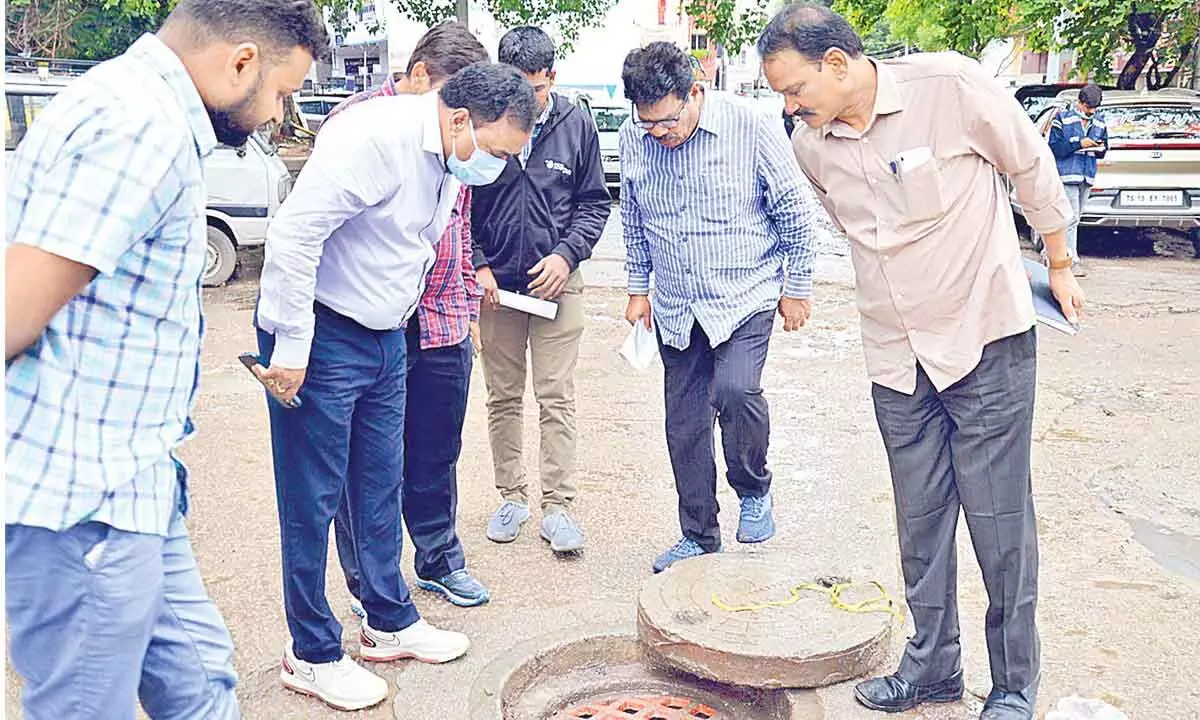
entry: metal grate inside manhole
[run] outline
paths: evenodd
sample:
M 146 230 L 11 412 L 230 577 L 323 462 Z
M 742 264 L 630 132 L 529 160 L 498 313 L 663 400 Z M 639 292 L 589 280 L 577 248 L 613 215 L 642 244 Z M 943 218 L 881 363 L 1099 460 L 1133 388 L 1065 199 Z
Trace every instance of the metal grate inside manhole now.
M 553 720 L 732 720 L 731 717 L 713 708 L 685 697 L 669 696 L 626 696 L 600 701 L 592 701 L 563 710 L 554 716 Z

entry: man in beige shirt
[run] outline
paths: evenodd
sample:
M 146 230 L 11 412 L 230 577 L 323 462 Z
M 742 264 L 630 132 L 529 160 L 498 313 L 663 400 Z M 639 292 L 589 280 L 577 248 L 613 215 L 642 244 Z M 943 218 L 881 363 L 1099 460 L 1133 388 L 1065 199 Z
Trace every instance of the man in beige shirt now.
M 874 709 L 898 713 L 925 702 L 953 702 L 963 691 L 956 595 L 955 531 L 961 506 L 965 513 L 990 600 L 985 626 L 993 684 L 981 720 L 1032 719 L 1039 676 L 1039 641 L 1035 621 L 1038 558 L 1030 473 L 1030 447 L 1036 373 L 1035 315 L 1002 174 L 1010 176 L 1031 225 L 1046 238 L 1052 289 L 1068 317 L 1075 318 L 1084 298 L 1072 272 L 1063 232 L 1071 215 L 1050 151 L 1014 100 L 975 62 L 956 54 L 921 54 L 881 63 L 865 57 L 861 40 L 842 17 L 824 7 L 794 4 L 777 14 L 757 42 L 768 82 L 785 96 L 788 111 L 804 122 L 792 136 L 798 160 L 830 213 L 850 238 L 866 357 L 876 414 L 892 472 L 906 594 L 916 629 L 896 674 L 863 682 L 855 690 L 860 703 Z

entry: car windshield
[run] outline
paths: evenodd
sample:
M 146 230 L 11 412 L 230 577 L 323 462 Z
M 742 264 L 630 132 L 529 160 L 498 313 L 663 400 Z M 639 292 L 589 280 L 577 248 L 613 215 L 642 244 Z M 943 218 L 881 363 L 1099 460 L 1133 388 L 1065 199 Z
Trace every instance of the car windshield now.
M 1200 107 L 1176 106 L 1113 106 L 1102 108 L 1100 112 L 1107 126 L 1109 137 L 1116 139 L 1141 140 L 1179 138 L 1200 139 Z
M 595 118 L 598 131 L 603 132 L 617 132 L 630 114 L 630 110 L 626 108 L 616 107 L 598 107 L 593 109 L 593 113 Z

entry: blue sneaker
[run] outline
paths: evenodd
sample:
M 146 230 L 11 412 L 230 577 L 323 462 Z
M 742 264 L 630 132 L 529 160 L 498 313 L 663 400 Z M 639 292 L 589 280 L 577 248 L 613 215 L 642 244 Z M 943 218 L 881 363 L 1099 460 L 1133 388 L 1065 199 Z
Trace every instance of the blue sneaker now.
M 487 530 L 487 537 L 494 542 L 501 543 L 508 543 L 513 541 L 517 538 L 524 523 L 529 520 L 531 515 L 528 505 L 518 503 L 511 501 L 505 501 L 490 519 Z
M 441 594 L 451 603 L 460 607 L 473 607 L 487 603 L 490 598 L 489 591 L 464 569 L 459 569 L 437 580 L 428 580 L 417 577 L 417 586 L 424 590 Z
M 653 573 L 661 573 L 676 562 L 708 553 L 698 543 L 691 539 L 685 537 L 679 541 L 672 547 L 658 557 L 653 564 Z M 720 547 L 714 552 L 720 552 Z
M 740 543 L 760 543 L 771 539 L 775 533 L 775 524 L 773 519 L 772 510 L 773 505 L 770 493 L 761 497 L 748 497 L 740 499 L 741 505 L 739 523 L 736 538 Z

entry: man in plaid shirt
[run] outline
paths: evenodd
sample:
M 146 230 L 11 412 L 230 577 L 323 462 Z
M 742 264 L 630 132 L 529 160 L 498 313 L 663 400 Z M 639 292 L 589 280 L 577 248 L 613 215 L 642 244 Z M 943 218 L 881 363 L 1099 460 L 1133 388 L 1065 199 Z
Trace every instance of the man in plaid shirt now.
M 282 117 L 282 98 L 296 91 L 329 39 L 311 0 L 181 0 L 157 35 L 144 35 L 124 54 L 76 79 L 53 99 L 25 134 L 9 164 L 6 239 L 6 422 L 6 606 L 13 666 L 23 679 L 24 717 L 31 719 L 132 719 L 139 700 L 149 718 L 238 718 L 232 638 L 203 586 L 186 527 L 188 473 L 174 451 L 193 431 L 190 415 L 197 385 L 203 327 L 200 286 L 206 255 L 204 159 L 219 143 L 241 146 L 259 124 Z
M 408 363 L 405 433 L 405 465 L 401 508 L 415 551 L 415 566 L 418 587 L 441 594 L 454 605 L 469 607 L 487 603 L 490 594 L 465 568 L 464 552 L 456 531 L 457 480 L 456 467 L 460 452 L 482 291 L 475 278 L 470 229 L 470 189 L 463 185 L 449 223 L 437 247 L 436 258 L 414 318 L 407 323 Z M 471 63 L 489 60 L 485 49 L 463 24 L 448 21 L 430 30 L 415 46 L 405 73 L 398 79 L 392 74 L 380 88 L 359 92 L 330 112 L 326 123 L 345 108 L 368 99 L 408 93 L 420 94 L 438 89 L 448 77 Z M 334 522 L 338 553 L 351 594 L 359 598 L 359 574 L 349 522 L 347 503 L 343 502 Z M 355 599 L 354 611 L 362 616 L 361 606 Z

